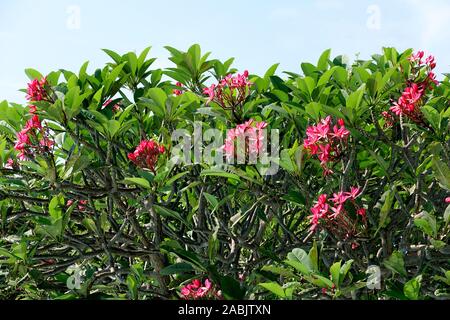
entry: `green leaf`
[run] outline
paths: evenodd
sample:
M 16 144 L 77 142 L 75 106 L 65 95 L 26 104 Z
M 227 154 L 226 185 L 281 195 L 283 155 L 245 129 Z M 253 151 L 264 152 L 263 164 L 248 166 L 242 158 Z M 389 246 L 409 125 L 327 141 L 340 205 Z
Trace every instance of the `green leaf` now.
M 372 150 L 371 149 L 367 149 L 371 155 L 376 161 L 379 165 L 383 174 L 383 175 L 387 176 L 388 166 L 388 165 L 384 159 L 379 155 Z
M 150 46 L 146 48 L 145 48 L 139 56 L 138 61 L 138 68 L 141 68 L 143 65 L 148 54 L 152 47 Z
M 396 193 L 395 187 L 391 190 L 389 190 L 385 193 L 384 198 L 384 202 L 380 210 L 379 224 L 378 229 L 386 227 L 386 226 L 388 222 L 388 217 L 394 203 L 395 195 L 395 191 Z
M 301 68 L 305 76 L 312 76 L 319 70 L 313 64 L 309 63 L 302 63 L 301 66 Z
M 342 266 L 340 270 L 340 284 L 341 286 L 346 277 L 354 261 L 355 260 L 349 260 L 343 265 Z
M 436 219 L 432 214 L 425 211 L 419 215 L 419 216 L 414 219 L 414 224 L 425 233 L 431 237 L 436 238 L 437 236 L 437 226 Z
M 43 78 L 42 74 L 38 71 L 34 69 L 30 68 L 28 68 L 24 70 L 26 74 L 30 80 L 36 80 L 34 79 L 41 80 Z
M 298 87 L 307 97 L 311 97 L 311 95 L 316 86 L 316 82 L 315 82 L 314 78 L 308 76 L 304 78 L 299 78 L 297 81 L 297 85 Z
M 162 275 L 167 275 L 165 276 L 171 275 L 187 273 L 194 271 L 194 269 L 191 264 L 183 262 L 184 263 L 177 263 L 164 268 L 160 271 L 161 276 Z
M 219 202 L 217 198 L 215 196 L 205 192 L 204 194 L 203 192 L 203 194 L 211 206 L 214 208 L 218 206 Z
M 444 162 L 437 158 L 437 156 L 433 156 L 432 163 L 433 172 L 435 177 L 439 182 L 445 189 L 450 191 L 450 171 L 449 166 L 444 163 Z
M 308 255 L 304 250 L 300 248 L 297 248 L 292 250 L 292 252 L 288 253 L 287 257 L 289 261 L 299 262 L 300 263 L 306 267 L 309 272 L 313 271 L 312 263 L 309 256 Z
M 111 139 L 114 138 L 114 137 L 121 128 L 121 125 L 119 121 L 115 120 L 109 120 L 108 123 L 107 129 L 109 133 L 109 135 Z
M 295 276 L 295 274 L 289 269 L 281 267 L 277 267 L 272 265 L 266 265 L 261 268 L 262 271 L 270 272 L 275 274 L 280 275 L 284 277 L 294 278 Z
M 444 218 L 444 222 L 448 225 L 450 222 L 450 205 L 448 206 L 447 206 L 446 210 L 445 210 L 443 218 Z
M 270 77 L 273 76 L 274 76 L 275 72 L 277 69 L 279 65 L 279 63 L 272 65 L 266 72 L 264 76 L 264 79 L 269 80 Z
M 338 262 L 334 263 L 330 268 L 330 272 L 332 279 L 333 283 L 335 284 L 338 289 L 340 285 L 340 275 L 341 265 L 341 261 Z
M 220 248 L 220 242 L 218 241 L 218 237 L 217 237 L 219 229 L 220 228 L 216 227 L 214 232 L 213 233 L 210 237 L 208 241 L 208 256 L 211 263 L 211 264 L 215 263 L 217 253 Z
M 128 178 L 124 179 L 121 183 L 129 185 L 136 185 L 142 187 L 146 189 L 151 189 L 151 186 L 149 181 L 143 178 L 139 178 L 135 177 L 137 178 Z
M 394 251 L 390 257 L 384 261 L 384 263 L 385 267 L 394 272 L 398 273 L 403 276 L 406 276 L 407 274 L 404 263 L 403 255 L 398 251 Z
M 439 112 L 434 108 L 428 105 L 424 105 L 426 106 L 421 107 L 421 110 L 427 120 L 436 131 L 438 132 L 440 129 L 441 118 Z
M 49 204 L 49 212 L 51 217 L 53 221 L 57 221 L 57 220 L 62 218 L 64 216 L 63 215 L 62 211 L 65 206 L 65 203 L 64 198 L 61 194 L 57 196 L 53 197 Z
M 148 96 L 154 101 L 156 105 L 164 110 L 166 109 L 166 104 L 167 96 L 165 92 L 162 89 L 158 88 L 152 88 L 148 90 Z
M 322 109 L 322 105 L 320 103 L 314 102 L 310 102 L 312 103 L 307 104 L 305 108 L 306 113 L 314 120 L 317 122 L 319 121 L 320 117 L 320 113 Z
M 317 67 L 320 71 L 324 71 L 327 70 L 328 66 L 329 58 L 330 60 L 331 49 L 328 49 L 323 52 L 318 61 Z
M 103 51 L 107 54 L 113 59 L 116 64 L 119 64 L 121 61 L 121 56 L 115 52 L 111 50 L 107 49 L 102 49 L 102 51 Z
M 418 277 L 412 279 L 406 283 L 405 284 L 403 290 L 404 294 L 408 299 L 413 300 L 418 300 L 420 295 L 420 291 L 421 285 L 422 276 L 418 276 Z
M 241 300 L 243 299 L 245 295 L 245 291 L 241 288 L 240 283 L 235 279 L 229 276 L 221 276 L 220 279 L 220 286 L 222 290 L 222 292 L 225 298 L 231 300 Z
M 209 170 L 204 170 L 201 172 L 201 176 L 214 176 L 227 178 L 236 180 L 240 181 L 240 179 L 238 175 L 224 171 L 216 170 L 211 170 L 207 169 Z
M 126 56 L 128 63 L 130 67 L 131 71 L 132 74 L 136 74 L 136 73 L 138 66 L 138 59 L 135 53 L 133 52 L 129 52 Z
M 176 255 L 187 262 L 188 262 L 197 269 L 203 272 L 207 271 L 207 267 L 198 257 L 196 253 L 182 249 L 180 245 L 176 241 L 172 240 L 166 240 L 160 245 L 161 249 L 174 253 Z
M 175 211 L 161 206 L 155 205 L 153 206 L 156 212 L 162 216 L 168 218 L 174 218 L 178 220 L 184 224 L 186 224 L 186 222 L 181 216 L 178 212 Z
M 3 248 L 0 247 L 0 257 L 7 257 L 11 259 L 11 261 L 16 261 L 14 260 L 21 259 L 19 257 L 11 253 L 7 250 Z
M 266 283 L 259 283 L 258 285 L 262 287 L 271 292 L 280 298 L 285 299 L 283 298 L 287 298 L 285 291 L 278 283 L 274 282 L 270 282 Z
M 332 288 L 334 283 L 329 279 L 320 275 L 316 274 L 311 274 L 310 276 L 305 278 L 306 280 L 319 287 L 324 288 Z
M 363 84 L 358 90 L 349 95 L 349 96 L 347 99 L 346 106 L 351 109 L 354 110 L 358 110 L 361 105 L 362 100 L 364 95 L 365 89 L 365 85 Z
M 327 84 L 329 84 L 328 83 L 330 79 L 333 75 L 337 69 L 338 68 L 339 68 L 338 66 L 334 66 L 334 67 L 324 73 L 320 78 L 317 84 L 317 87 Z
M 311 263 L 312 271 L 317 272 L 319 271 L 319 259 L 318 252 L 317 243 L 318 242 L 314 241 L 313 245 L 309 252 L 308 256 Z
M 130 296 L 131 299 L 134 300 L 138 299 L 138 283 L 134 275 L 130 274 L 127 277 L 127 285 L 129 290 Z

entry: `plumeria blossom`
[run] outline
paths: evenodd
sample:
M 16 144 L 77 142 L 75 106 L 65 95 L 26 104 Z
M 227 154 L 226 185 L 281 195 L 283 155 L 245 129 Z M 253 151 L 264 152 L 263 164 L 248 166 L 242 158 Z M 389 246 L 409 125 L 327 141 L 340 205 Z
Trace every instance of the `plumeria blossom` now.
M 178 82 L 177 81 L 176 86 L 181 89 L 174 89 L 173 92 L 174 95 L 178 96 L 184 93 L 183 86 L 184 85 L 180 82 Z
M 357 204 L 355 200 L 361 195 L 361 189 L 353 186 L 349 192 L 342 191 L 335 193 L 330 197 L 326 194 L 319 195 L 317 202 L 311 209 L 312 215 L 310 219 L 311 226 L 310 230 L 313 232 L 317 230 L 321 227 L 339 238 L 339 239 L 346 240 L 358 235 L 361 223 L 358 219 L 359 216 L 364 226 L 366 226 L 366 209 Z M 348 212 L 349 207 L 353 207 L 356 213 L 355 217 Z
M 148 169 L 155 173 L 155 167 L 157 162 L 160 155 L 165 153 L 165 147 L 152 140 L 142 140 L 133 153 L 128 154 L 128 159 L 130 160 L 137 166 L 144 169 Z
M 4 166 L 5 169 L 13 169 L 17 166 L 16 165 L 13 159 L 9 158 Z
M 203 93 L 208 96 L 207 104 L 214 102 L 221 106 L 222 108 L 227 110 L 230 109 L 235 111 L 237 107 L 241 106 L 247 98 L 250 93 L 250 89 L 252 85 L 248 80 L 249 73 L 246 71 L 242 74 L 233 75 L 229 74 L 217 84 L 213 84 L 209 87 L 203 88 Z
M 304 141 L 304 148 L 310 153 L 308 154 L 317 156 L 324 171 L 323 172 L 325 176 L 329 175 L 333 173 L 329 166 L 329 163 L 337 161 L 339 158 L 343 148 L 346 143 L 350 133 L 346 128 L 344 120 L 340 118 L 333 126 L 332 122 L 332 118 L 328 116 L 317 124 L 309 127 L 306 130 L 307 137 Z
M 40 80 L 36 79 L 35 79 L 31 82 L 28 85 L 27 94 L 26 98 L 30 101 L 49 101 L 51 100 L 46 88 L 48 84 L 46 77 L 45 77 Z
M 430 55 L 424 60 L 424 51 L 420 51 L 410 56 L 409 59 L 411 66 L 411 77 L 407 82 L 407 86 L 400 97 L 390 108 L 390 113 L 385 111 L 381 114 L 386 120 L 385 128 L 393 125 L 395 120 L 393 116 L 405 116 L 415 123 L 420 125 L 425 126 L 425 120 L 420 108 L 424 105 L 424 97 L 428 92 L 433 90 L 438 83 L 436 76 L 433 71 L 436 66 L 435 58 Z M 425 74 L 425 79 L 423 79 L 423 69 Z
M 78 206 L 77 206 L 79 211 L 85 211 L 86 209 L 87 203 L 88 205 L 88 200 L 79 200 L 78 202 Z M 69 207 L 73 205 L 75 201 L 76 200 L 68 200 L 66 204 L 67 207 Z
M 221 291 L 216 291 L 212 283 L 209 279 L 206 279 L 203 285 L 200 280 L 196 279 L 189 284 L 183 287 L 180 292 L 183 299 L 188 300 L 204 300 L 221 298 Z
M 385 120 L 384 128 L 388 128 L 393 126 L 395 120 L 393 114 L 390 113 L 392 112 L 387 111 L 383 111 L 381 114 L 382 116 Z
M 29 113 L 31 114 L 35 114 L 37 111 L 37 107 L 33 105 L 29 105 Z
M 264 138 L 265 140 L 264 130 L 267 126 L 267 122 L 255 122 L 252 118 L 248 121 L 239 125 L 235 128 L 228 131 L 227 136 L 225 140 L 225 144 L 222 148 L 228 160 L 234 159 L 235 155 L 243 155 L 246 157 L 256 157 L 262 153 L 264 148 Z
M 21 161 L 25 161 L 35 157 L 37 153 L 38 154 L 44 154 L 50 151 L 54 144 L 54 141 L 49 138 L 49 134 L 48 129 L 43 127 L 41 121 L 37 115 L 33 115 L 31 119 L 27 121 L 25 127 L 21 131 L 17 133 L 17 139 L 14 147 L 16 151 L 19 151 L 18 159 Z

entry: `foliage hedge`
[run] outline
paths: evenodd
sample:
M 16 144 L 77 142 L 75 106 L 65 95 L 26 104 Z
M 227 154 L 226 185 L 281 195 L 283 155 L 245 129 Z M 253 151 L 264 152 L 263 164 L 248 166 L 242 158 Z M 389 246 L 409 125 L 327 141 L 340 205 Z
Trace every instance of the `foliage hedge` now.
M 89 74 L 87 62 L 76 72 L 61 69 L 45 76 L 29 68 L 28 104 L 0 103 L 0 298 L 5 299 L 75 299 L 79 298 L 154 299 L 444 299 L 450 298 L 450 250 L 449 241 L 450 202 L 449 77 L 437 82 L 433 73 L 435 61 L 411 50 L 400 53 L 393 48 L 384 48 L 381 54 L 351 63 L 343 55 L 332 59 L 327 49 L 316 64 L 301 63 L 301 71 L 278 73 L 276 63 L 262 76 L 236 72 L 232 59 L 222 62 L 202 53 L 198 44 L 184 52 L 168 46 L 173 68 L 151 69 L 155 58 L 148 58 L 150 47 L 139 55 L 132 52 L 123 55 L 104 49 L 111 62 Z M 185 129 L 191 132 L 201 123 L 202 130 L 242 128 L 255 133 L 255 123 L 279 133 L 279 170 L 267 175 L 267 165 L 246 163 L 217 165 L 195 160 L 192 147 L 190 163 L 174 161 L 171 154 L 177 142 L 171 140 L 173 130 Z M 210 143 L 200 141 L 200 149 Z

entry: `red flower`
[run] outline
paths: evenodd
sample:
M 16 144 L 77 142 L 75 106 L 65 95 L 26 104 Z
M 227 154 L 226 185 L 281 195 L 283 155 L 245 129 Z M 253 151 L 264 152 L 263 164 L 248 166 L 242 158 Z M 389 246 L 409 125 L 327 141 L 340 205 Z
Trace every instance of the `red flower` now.
M 79 200 L 78 202 L 78 206 L 77 206 L 79 211 L 85 211 L 86 209 L 87 203 L 88 205 L 88 200 Z M 66 204 L 67 208 L 68 207 L 72 206 L 75 201 L 76 200 L 68 200 Z
M 42 154 L 49 151 L 50 148 L 54 145 L 53 141 L 49 139 L 48 135 L 48 131 L 42 127 L 41 121 L 37 115 L 33 115 L 31 119 L 27 121 L 25 126 L 17 135 L 17 140 L 15 144 L 15 150 L 20 151 L 19 156 L 19 160 L 24 161 L 35 156 L 35 154 Z
M 345 203 L 348 199 L 350 199 L 349 193 L 340 192 L 338 193 L 334 193 L 332 200 L 336 205 L 341 205 Z
M 203 89 L 203 92 L 204 94 L 209 96 L 208 103 L 214 100 L 215 96 L 215 91 L 216 85 L 214 84 L 212 84 L 209 88 L 207 87 Z
M 14 169 L 15 165 L 14 160 L 10 158 L 9 158 L 4 166 L 4 168 L 9 169 Z
M 450 197 L 448 197 L 445 199 L 445 203 L 450 203 Z
M 333 173 L 333 171 L 327 166 L 331 162 L 337 161 L 343 148 L 343 145 L 349 137 L 350 133 L 345 127 L 344 119 L 339 119 L 331 131 L 332 120 L 330 116 L 320 121 L 317 125 L 309 126 L 306 130 L 307 137 L 304 141 L 304 148 L 308 151 L 310 155 L 317 155 L 323 169 L 324 177 Z
M 216 84 L 211 85 L 209 88 L 204 88 L 203 93 L 209 97 L 207 104 L 213 101 L 220 105 L 223 109 L 233 109 L 244 102 L 249 94 L 249 90 L 252 85 L 248 80 L 249 73 L 246 70 L 242 75 L 238 74 L 234 76 L 230 74 L 228 75 Z
M 225 140 L 225 145 L 221 148 L 225 154 L 228 159 L 233 159 L 237 152 L 241 152 L 245 154 L 245 156 L 250 155 L 259 155 L 263 150 L 264 134 L 263 130 L 267 127 L 267 123 L 263 121 L 261 122 L 255 122 L 251 119 L 245 123 L 239 125 L 234 129 L 230 129 Z M 235 145 L 237 141 L 241 141 L 245 143 L 245 148 L 238 150 Z M 239 148 L 239 142 L 237 146 Z
M 398 100 L 390 107 L 390 111 L 397 116 L 404 115 L 412 121 L 420 125 L 424 125 L 425 122 L 424 117 L 420 109 L 423 104 L 424 97 L 428 90 L 432 90 L 434 89 L 433 85 L 439 85 L 435 75 L 432 71 L 436 66 L 435 59 L 431 55 L 425 59 L 423 63 L 424 51 L 419 51 L 411 56 L 409 60 L 411 64 L 411 73 L 415 79 L 409 80 L 407 86 Z M 394 118 L 386 112 L 381 113 L 386 120 L 386 127 L 391 127 L 394 122 Z M 426 73 L 426 79 L 421 78 L 424 68 Z
M 45 77 L 40 80 L 36 79 L 35 79 L 31 82 L 28 85 L 27 94 L 26 98 L 30 101 L 45 101 L 49 100 L 49 96 L 47 92 L 45 87 L 48 85 L 46 78 Z
M 328 198 L 326 194 L 321 194 L 318 199 L 317 203 L 311 208 L 312 216 L 310 216 L 310 222 L 311 226 L 310 231 L 316 231 L 319 226 L 341 239 L 345 239 L 350 238 L 358 234 L 359 226 L 360 221 L 348 213 L 346 207 L 353 205 L 357 213 L 357 215 L 362 217 L 363 224 L 366 225 L 366 210 L 355 203 L 355 199 L 360 193 L 360 189 L 356 187 L 352 187 L 350 192 L 345 192 L 341 191 L 334 194 L 332 198 Z M 350 199 L 351 204 L 347 204 Z
M 32 114 L 36 113 L 37 109 L 36 106 L 32 105 L 29 105 L 29 112 Z
M 133 153 L 128 154 L 128 158 L 138 167 L 148 169 L 155 173 L 155 167 L 160 154 L 162 154 L 166 151 L 163 145 L 160 145 L 156 142 L 152 140 L 142 140 Z
M 351 187 L 351 191 L 349 192 L 347 192 L 347 194 L 349 198 L 349 199 L 354 200 L 359 196 L 361 191 L 359 187 Z
M 408 59 L 410 62 L 417 62 L 418 64 L 422 64 L 422 59 L 424 56 L 424 51 L 419 51 L 416 53 L 411 55 Z
M 174 95 L 178 96 L 184 93 L 183 89 L 182 91 L 183 87 L 183 86 L 181 82 L 177 82 L 176 85 L 178 87 L 182 89 L 174 89 L 173 92 Z
M 17 141 L 14 148 L 18 151 L 23 151 L 27 145 L 30 145 L 31 143 L 29 136 L 25 133 L 23 132 L 19 132 L 17 135 Z
M 220 298 L 220 291 L 216 291 L 213 286 L 212 282 L 208 279 L 205 280 L 204 285 L 200 280 L 196 279 L 189 284 L 183 287 L 180 292 L 183 297 L 183 299 L 188 300 L 196 300 L 212 298 Z
M 366 215 L 366 210 L 365 208 L 361 208 L 357 210 L 357 214 L 363 217 L 367 216 Z

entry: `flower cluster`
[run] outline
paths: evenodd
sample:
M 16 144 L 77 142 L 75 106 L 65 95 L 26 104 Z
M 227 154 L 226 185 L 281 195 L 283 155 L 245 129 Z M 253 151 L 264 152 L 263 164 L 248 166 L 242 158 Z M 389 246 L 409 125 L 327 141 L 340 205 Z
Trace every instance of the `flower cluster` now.
M 11 158 L 9 158 L 4 166 L 5 169 L 14 169 L 18 167 L 14 160 Z
M 173 92 L 174 95 L 178 96 L 184 93 L 183 86 L 184 85 L 180 82 L 177 82 L 176 85 L 179 89 L 174 89 Z
M 234 76 L 230 74 L 220 81 L 217 85 L 215 84 L 211 85 L 210 87 L 204 88 L 203 93 L 209 97 L 208 103 L 213 102 L 217 103 L 224 109 L 234 109 L 245 101 L 250 92 L 250 88 L 252 85 L 252 83 L 248 81 L 248 71 L 245 71 L 242 75 L 238 74 Z
M 316 204 L 311 208 L 312 216 L 310 217 L 311 227 L 310 231 L 316 231 L 320 225 L 326 230 L 341 239 L 348 239 L 358 234 L 358 221 L 350 214 L 350 210 L 353 210 L 356 214 L 362 218 L 364 224 L 366 224 L 366 210 L 357 204 L 356 200 L 361 194 L 360 188 L 352 186 L 350 192 L 342 192 L 334 193 L 332 197 L 330 197 L 326 194 L 320 195 Z
M 137 166 L 144 169 L 148 169 L 155 173 L 155 167 L 158 160 L 160 154 L 164 154 L 165 150 L 164 146 L 159 144 L 152 140 L 142 140 L 133 153 L 128 154 L 128 159 L 130 160 Z
M 423 97 L 430 91 L 434 89 L 434 85 L 437 85 L 436 76 L 433 71 L 436 66 L 434 57 L 430 55 L 424 60 L 424 51 L 419 51 L 411 56 L 409 59 L 411 66 L 411 78 L 407 80 L 407 86 L 398 100 L 390 109 L 391 112 L 397 116 L 401 115 L 405 116 L 417 124 L 424 125 L 424 117 L 420 109 L 423 104 Z M 385 112 L 381 115 L 387 120 L 387 126 L 391 126 L 393 123 L 392 117 L 389 113 Z
M 46 77 L 45 77 L 40 80 L 36 79 L 35 79 L 31 82 L 28 84 L 27 95 L 26 97 L 28 101 L 50 101 L 50 97 L 46 89 L 48 85 L 48 83 Z
M 181 289 L 181 294 L 183 299 L 188 300 L 195 300 L 220 299 L 221 297 L 221 291 L 216 291 L 212 283 L 209 279 L 206 279 L 203 285 L 200 280 L 196 279 L 189 284 L 185 286 Z
M 332 125 L 332 120 L 329 115 L 318 124 L 307 128 L 306 133 L 307 137 L 304 141 L 304 148 L 312 155 L 317 155 L 318 158 L 324 171 L 324 177 L 333 173 L 329 166 L 329 163 L 337 161 L 341 154 L 345 143 L 346 143 L 350 133 L 345 127 L 344 119 L 339 119 L 336 124 Z
M 78 202 L 78 206 L 77 206 L 79 211 L 85 211 L 86 209 L 87 203 L 88 205 L 88 200 L 79 200 Z M 67 207 L 69 207 L 73 205 L 75 201 L 76 200 L 68 200 L 66 204 Z
M 267 128 L 267 123 L 263 122 L 255 122 L 252 118 L 248 121 L 239 125 L 234 129 L 230 129 L 227 134 L 227 138 L 225 140 L 225 144 L 222 148 L 228 160 L 234 159 L 235 155 L 242 156 L 247 156 L 256 158 L 264 149 L 264 133 L 263 129 Z
M 31 119 L 27 122 L 25 126 L 17 135 L 17 139 L 14 149 L 19 152 L 18 160 L 25 161 L 33 157 L 37 154 L 43 154 L 49 152 L 50 148 L 55 144 L 49 137 L 48 129 L 43 127 L 42 124 L 37 115 L 33 115 Z

